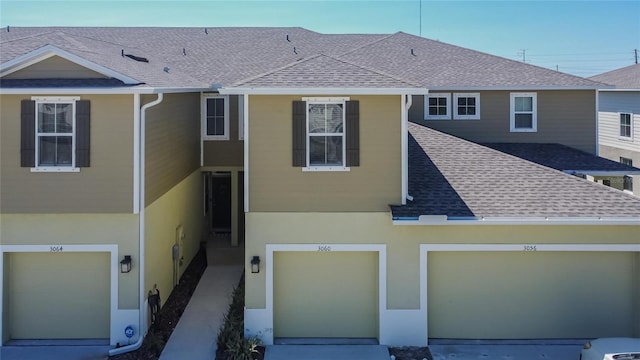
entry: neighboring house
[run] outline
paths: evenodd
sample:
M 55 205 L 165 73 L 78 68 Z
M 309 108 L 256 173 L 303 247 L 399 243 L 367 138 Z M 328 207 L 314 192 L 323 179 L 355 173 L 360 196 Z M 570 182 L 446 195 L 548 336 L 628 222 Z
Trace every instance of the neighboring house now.
M 402 33 L 387 35 L 325 35 L 298 28 L 13 28 L 0 32 L 1 168 L 0 188 L 2 340 L 104 338 L 114 346 L 140 340 L 148 327 L 148 295 L 157 285 L 163 301 L 207 234 L 228 231 L 231 244 L 245 246 L 245 334 L 260 336 L 267 345 L 285 338 L 331 342 L 332 338 L 367 339 L 390 345 L 426 345 L 430 338 L 475 339 L 532 339 L 640 336 L 640 199 L 477 143 L 553 144 L 585 155 L 585 167 L 601 168 L 611 164 L 596 164 L 596 95 L 601 83 Z M 119 262 L 129 255 L 133 270 L 122 274 Z M 128 324 L 136 331 L 131 341 L 123 335 Z M 171 255 L 175 244 L 179 250 L 177 259 Z
M 628 165 L 638 167 L 640 163 L 640 63 L 615 70 L 591 77 L 592 80 L 612 85 L 615 87 L 599 89 L 598 100 L 598 121 L 599 155 L 605 158 Z M 622 176 L 601 178 L 600 180 L 615 188 L 637 194 L 640 190 L 640 176 L 631 174 L 622 174 Z M 634 181 L 636 185 L 634 190 Z

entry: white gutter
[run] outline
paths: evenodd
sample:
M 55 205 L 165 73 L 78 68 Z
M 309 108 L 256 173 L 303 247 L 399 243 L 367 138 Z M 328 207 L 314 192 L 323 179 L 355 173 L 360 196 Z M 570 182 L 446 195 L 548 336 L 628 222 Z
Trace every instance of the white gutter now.
M 469 86 L 465 87 L 455 86 L 443 86 L 431 87 L 429 88 L 432 92 L 437 91 L 484 91 L 482 90 L 493 91 L 497 90 L 504 91 L 531 91 L 554 90 L 594 90 L 612 88 L 614 86 L 599 84 L 590 86 L 583 85 L 575 86 L 555 86 L 551 85 L 547 86 L 523 85 L 513 86 L 504 85 L 494 86 Z
M 450 218 L 445 215 L 422 215 L 417 219 L 392 219 L 392 225 L 417 226 L 431 226 L 436 225 L 441 226 L 458 225 L 471 225 L 475 226 L 482 225 L 636 225 L 640 225 L 640 217 L 540 217 L 479 217 L 457 218 Z
M 159 93 L 158 98 L 154 101 L 143 105 L 140 111 L 140 137 L 138 153 L 140 158 L 139 171 L 139 239 L 139 257 L 138 261 L 139 273 L 139 324 L 138 329 L 139 335 L 136 343 L 118 348 L 109 350 L 109 356 L 112 356 L 136 350 L 142 345 L 147 329 L 146 323 L 147 311 L 146 313 L 147 305 L 145 299 L 146 296 L 144 287 L 145 281 L 145 220 L 145 155 L 146 133 L 146 110 L 162 102 L 163 100 L 163 93 Z
M 412 94 L 402 95 L 401 100 L 401 107 L 402 111 L 401 120 L 401 184 L 401 201 L 402 205 L 406 205 L 408 196 L 410 198 L 408 191 L 408 120 L 409 116 L 408 112 L 412 105 Z M 406 103 L 405 100 L 405 95 L 406 97 Z

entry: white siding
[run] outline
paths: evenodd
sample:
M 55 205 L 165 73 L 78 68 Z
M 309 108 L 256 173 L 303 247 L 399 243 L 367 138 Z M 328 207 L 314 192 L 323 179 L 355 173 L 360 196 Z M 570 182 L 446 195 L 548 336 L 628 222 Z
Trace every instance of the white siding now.
M 598 118 L 599 144 L 627 150 L 640 152 L 640 91 L 632 92 L 600 92 Z M 632 140 L 622 139 L 619 136 L 619 113 L 632 113 L 632 129 L 633 133 Z

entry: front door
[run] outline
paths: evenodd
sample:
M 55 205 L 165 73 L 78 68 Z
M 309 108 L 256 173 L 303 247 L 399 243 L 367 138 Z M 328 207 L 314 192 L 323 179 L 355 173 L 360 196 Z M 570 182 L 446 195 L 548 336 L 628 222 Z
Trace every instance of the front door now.
M 205 174 L 205 184 L 207 207 L 207 217 L 210 233 L 231 233 L 231 174 L 228 172 L 212 172 Z

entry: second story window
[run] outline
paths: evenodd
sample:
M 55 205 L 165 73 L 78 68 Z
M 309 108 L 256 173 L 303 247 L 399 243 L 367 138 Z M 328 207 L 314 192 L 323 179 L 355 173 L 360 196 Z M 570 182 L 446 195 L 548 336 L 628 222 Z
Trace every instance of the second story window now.
M 424 116 L 425 120 L 446 120 L 451 118 L 450 111 L 450 103 L 451 95 L 447 93 L 434 93 L 432 94 L 425 95 L 425 109 Z
M 454 119 L 465 120 L 476 120 L 480 119 L 480 93 L 455 93 L 454 96 Z
M 344 102 L 336 103 L 316 103 L 308 102 L 307 107 L 308 158 L 308 162 L 309 166 L 344 166 L 345 143 L 344 138 L 345 106 Z
M 202 101 L 203 103 L 202 115 L 203 119 L 203 140 L 229 140 L 229 105 L 228 97 L 215 94 L 205 94 Z
M 630 139 L 632 138 L 632 117 L 630 113 L 620 113 L 620 137 Z
M 320 97 L 316 98 L 303 98 L 303 101 L 294 101 L 292 110 L 293 120 L 292 126 L 293 134 L 293 166 L 301 167 L 303 171 L 349 171 L 351 166 L 359 166 L 360 143 L 359 138 L 359 101 L 351 101 L 347 98 L 329 98 Z
M 633 166 L 633 160 L 629 158 L 624 157 L 620 157 L 619 159 L 622 164 L 630 166 Z
M 90 103 L 86 100 L 80 101 L 80 97 L 61 96 L 63 97 L 34 97 L 30 100 L 23 100 L 21 106 L 21 167 L 31 167 L 31 171 L 78 172 L 80 167 L 88 167 L 90 163 Z
M 510 132 L 537 132 L 537 93 L 510 93 Z

